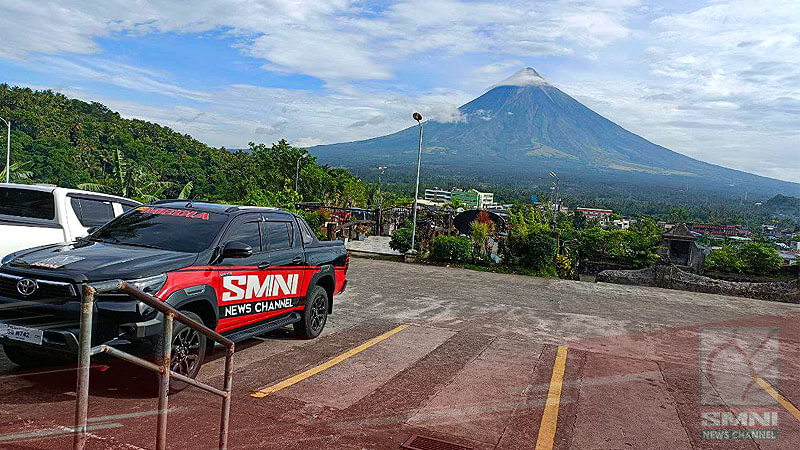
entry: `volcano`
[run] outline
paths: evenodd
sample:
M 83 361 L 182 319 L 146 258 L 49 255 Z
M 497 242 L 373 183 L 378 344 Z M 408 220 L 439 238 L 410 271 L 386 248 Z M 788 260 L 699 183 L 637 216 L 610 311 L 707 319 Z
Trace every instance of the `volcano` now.
M 466 181 L 500 187 L 511 186 L 542 185 L 551 170 L 558 172 L 561 179 L 575 189 L 649 198 L 653 192 L 711 192 L 737 197 L 746 192 L 766 197 L 777 194 L 800 195 L 800 184 L 777 180 L 702 162 L 653 143 L 623 128 L 593 111 L 548 82 L 532 68 L 524 68 L 477 98 L 459 108 L 460 120 L 449 122 L 424 121 L 423 181 L 452 182 Z M 416 166 L 418 128 L 413 126 L 390 135 L 360 141 L 318 146 L 309 149 L 321 162 L 334 166 L 344 166 L 362 176 L 374 175 L 376 166 L 389 166 L 387 177 L 406 179 Z

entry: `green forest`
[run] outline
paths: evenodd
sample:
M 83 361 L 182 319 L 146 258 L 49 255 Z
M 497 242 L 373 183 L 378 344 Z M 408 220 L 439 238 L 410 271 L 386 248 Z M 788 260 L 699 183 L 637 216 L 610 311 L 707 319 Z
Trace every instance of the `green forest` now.
M 126 119 L 98 102 L 89 103 L 49 91 L 39 91 L 0 84 L 0 116 L 12 120 L 11 159 L 11 181 L 47 183 L 65 187 L 76 187 L 116 194 L 146 202 L 161 198 L 188 198 L 221 202 L 289 206 L 301 201 L 317 201 L 336 206 L 364 206 L 372 203 L 378 186 L 364 182 L 344 169 L 318 165 L 314 157 L 282 140 L 272 145 L 250 143 L 248 151 L 234 151 L 211 147 L 189 136 L 157 124 L 135 119 Z M 298 193 L 293 190 L 298 159 L 300 168 Z

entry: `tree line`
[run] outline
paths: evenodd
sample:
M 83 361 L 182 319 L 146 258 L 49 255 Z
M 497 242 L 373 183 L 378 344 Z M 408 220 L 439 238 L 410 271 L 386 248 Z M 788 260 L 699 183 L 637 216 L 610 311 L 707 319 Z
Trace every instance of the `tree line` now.
M 136 119 L 126 119 L 100 103 L 77 100 L 48 90 L 40 91 L 0 84 L 0 116 L 12 120 L 12 178 L 17 181 L 47 183 L 65 187 L 82 188 L 116 194 L 146 202 L 161 198 L 186 198 L 233 203 L 269 204 L 273 206 L 288 206 L 300 201 L 318 202 L 338 206 L 364 206 L 375 203 L 377 184 L 363 182 L 345 169 L 320 165 L 306 150 L 292 146 L 284 140 L 270 145 L 250 142 L 248 150 L 230 151 L 209 146 L 188 135 L 154 123 Z M 298 161 L 300 169 L 299 186 L 295 192 L 295 177 Z

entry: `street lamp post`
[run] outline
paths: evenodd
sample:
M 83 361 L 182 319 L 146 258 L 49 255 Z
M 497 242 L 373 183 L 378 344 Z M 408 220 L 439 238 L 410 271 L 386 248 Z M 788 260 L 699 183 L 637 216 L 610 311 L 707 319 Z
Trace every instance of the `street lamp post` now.
M 413 208 L 413 214 L 411 246 L 411 251 L 415 253 L 415 244 L 417 215 L 418 197 L 420 175 L 421 159 L 423 133 L 422 116 L 418 112 L 414 112 L 412 117 L 418 122 L 419 128 L 419 139 L 418 158 L 417 171 L 416 184 Z
M 0 118 L 7 126 L 7 143 L 6 168 L 6 177 L 5 182 L 9 184 L 10 176 L 10 141 L 11 137 L 10 133 L 11 129 L 11 124 L 10 120 L 7 120 L 1 117 Z
M 299 176 L 300 164 L 301 160 L 307 158 L 308 156 L 307 154 L 303 154 L 297 159 L 296 166 L 295 188 L 295 191 L 299 193 Z
M 555 232 L 557 220 L 557 215 L 560 209 L 558 194 L 558 189 L 559 179 L 555 172 L 551 171 L 548 174 L 552 177 L 551 188 L 553 191 L 553 196 L 552 200 L 553 204 L 553 218 L 552 223 L 553 229 Z
M 378 199 L 377 222 L 377 231 L 378 235 L 382 235 L 382 202 L 381 181 L 381 177 L 387 167 L 385 166 L 378 166 L 378 193 L 377 191 Z
M 377 169 L 379 173 L 378 174 L 378 208 L 382 210 L 382 203 L 381 182 L 381 177 L 382 175 L 385 171 L 387 167 L 385 166 L 378 166 Z

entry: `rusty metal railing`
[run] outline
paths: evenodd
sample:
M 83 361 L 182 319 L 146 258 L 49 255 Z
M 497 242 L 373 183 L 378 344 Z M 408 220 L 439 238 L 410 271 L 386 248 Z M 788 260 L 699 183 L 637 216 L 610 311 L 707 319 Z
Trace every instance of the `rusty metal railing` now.
M 84 285 L 81 303 L 81 311 L 79 344 L 79 362 L 77 382 L 77 394 L 75 414 L 75 432 L 73 446 L 74 450 L 84 450 L 87 439 L 89 379 L 90 362 L 93 354 L 105 353 L 145 368 L 160 373 L 158 401 L 158 412 L 156 448 L 162 450 L 166 448 L 168 398 L 170 379 L 171 377 L 219 396 L 223 398 L 219 435 L 219 449 L 227 449 L 233 369 L 234 344 L 231 340 L 196 322 L 166 303 L 120 280 L 115 280 Z M 92 321 L 95 295 L 110 292 L 123 292 L 150 306 L 164 315 L 163 342 L 159 365 L 107 345 L 91 346 Z M 221 390 L 187 377 L 170 369 L 170 365 L 173 323 L 175 319 L 226 347 L 224 388 Z

